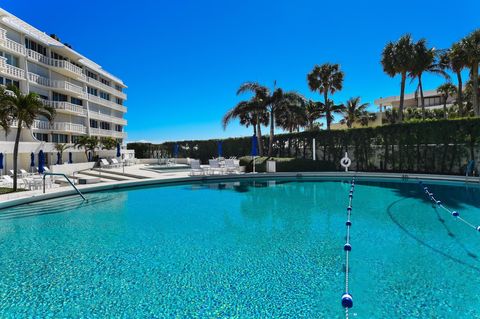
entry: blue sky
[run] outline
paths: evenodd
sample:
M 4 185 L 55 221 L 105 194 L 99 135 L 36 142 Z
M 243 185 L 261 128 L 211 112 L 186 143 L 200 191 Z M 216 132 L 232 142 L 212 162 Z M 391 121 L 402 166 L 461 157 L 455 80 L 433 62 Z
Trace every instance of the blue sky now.
M 399 94 L 399 79 L 385 75 L 379 62 L 382 49 L 386 42 L 409 32 L 417 39 L 425 36 L 432 47 L 445 48 L 480 25 L 478 0 L 441 1 L 343 1 L 225 0 L 183 1 L 145 0 L 85 0 L 79 1 L 49 0 L 47 8 L 44 1 L 20 0 L 2 0 L 2 7 L 43 31 L 56 34 L 76 50 L 101 65 L 108 71 L 122 78 L 128 86 L 128 140 L 160 141 L 182 139 L 201 139 L 248 135 L 252 132 L 234 123 L 224 131 L 220 124 L 223 114 L 243 98 L 235 96 L 236 90 L 243 81 L 255 81 L 272 86 L 274 80 L 284 89 L 297 91 L 310 98 L 321 99 L 318 95 L 309 91 L 305 75 L 317 64 L 328 62 L 339 63 L 345 74 L 344 89 L 333 97 L 336 102 L 342 102 L 353 96 L 361 96 L 363 101 L 373 103 L 374 98 Z M 425 89 L 433 89 L 445 80 L 435 76 L 425 76 Z M 406 88 L 412 92 L 415 83 Z

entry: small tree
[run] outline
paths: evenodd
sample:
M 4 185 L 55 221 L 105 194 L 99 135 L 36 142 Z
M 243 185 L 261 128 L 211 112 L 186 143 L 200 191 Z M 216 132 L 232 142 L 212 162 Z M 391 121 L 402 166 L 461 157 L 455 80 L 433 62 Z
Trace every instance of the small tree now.
M 63 164 L 63 154 L 66 150 L 70 148 L 71 146 L 65 143 L 56 143 L 54 147 L 60 154 L 60 164 Z
M 447 111 L 447 102 L 448 98 L 456 94 L 457 92 L 457 87 L 451 83 L 448 82 L 441 85 L 437 88 L 437 93 L 441 94 L 443 98 L 443 106 L 444 118 L 448 118 Z

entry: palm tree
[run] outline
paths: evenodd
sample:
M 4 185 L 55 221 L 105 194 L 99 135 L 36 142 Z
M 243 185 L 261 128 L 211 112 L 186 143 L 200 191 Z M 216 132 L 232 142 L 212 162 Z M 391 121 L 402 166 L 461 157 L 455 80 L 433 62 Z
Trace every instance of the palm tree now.
M 306 126 L 307 130 L 312 131 L 317 127 L 316 124 L 316 120 L 324 116 L 324 112 L 323 105 L 321 102 L 317 102 L 312 100 L 308 100 L 306 103 L 305 108 L 305 114 L 307 122 Z
M 422 119 L 425 120 L 425 103 L 423 91 L 422 78 L 423 73 L 427 72 L 432 73 L 440 74 L 448 79 L 450 79 L 448 75 L 440 66 L 437 62 L 437 54 L 434 48 L 428 48 L 425 39 L 421 39 L 416 43 L 414 45 L 414 59 L 412 68 L 408 75 L 413 79 L 411 80 L 418 79 L 418 89 L 420 93 L 421 106 L 422 110 Z
M 5 130 L 6 134 L 8 134 L 11 125 L 16 125 L 16 133 L 13 156 L 13 167 L 14 173 L 13 180 L 13 191 L 17 191 L 17 180 L 18 158 L 19 145 L 21 133 L 24 127 L 30 129 L 33 124 L 35 119 L 40 116 L 44 117 L 51 122 L 55 115 L 55 110 L 52 108 L 43 104 L 36 93 L 23 94 L 17 86 L 10 85 L 6 88 L 11 92 L 4 92 L 1 94 L 2 102 L 2 115 L 7 117 L 5 123 L 2 119 L 2 125 Z
M 461 40 L 461 47 L 464 52 L 466 64 L 470 69 L 470 75 L 472 80 L 473 90 L 473 99 L 472 97 L 473 108 L 476 116 L 480 115 L 479 99 L 478 93 L 479 83 L 478 79 L 479 71 L 478 71 L 480 60 L 480 29 L 474 31 L 465 38 Z
M 71 146 L 65 143 L 56 143 L 54 147 L 60 154 L 60 164 L 64 163 L 63 162 L 63 154 L 66 150 L 70 148 Z
M 441 85 L 437 88 L 437 93 L 439 93 L 442 95 L 443 99 L 444 107 L 443 105 L 444 117 L 448 119 L 447 112 L 447 106 L 446 108 L 448 98 L 451 96 L 455 95 L 457 91 L 457 87 L 451 83 L 449 82 L 448 82 Z
M 117 144 L 117 140 L 111 137 L 105 137 L 100 139 L 100 144 L 102 149 L 105 150 L 112 150 L 116 148 Z
M 269 114 L 270 118 L 269 120 L 270 130 L 268 156 L 272 156 L 273 150 L 275 118 L 278 113 L 288 105 L 301 102 L 304 98 L 296 92 L 285 92 L 280 88 L 276 88 L 276 80 L 274 83 L 274 89 L 272 93 L 270 91 L 267 87 L 254 82 L 247 82 L 242 84 L 236 94 L 241 94 L 247 92 L 251 92 L 255 94 L 255 99 L 258 104 L 258 108 Z
M 264 155 L 263 154 L 263 145 L 262 140 L 261 125 L 265 125 L 265 126 L 269 124 L 269 117 L 267 113 L 263 111 L 260 104 L 255 97 L 247 101 L 241 101 L 234 107 L 225 114 L 222 120 L 222 125 L 225 131 L 228 124 L 234 119 L 240 119 L 240 124 L 247 127 L 252 126 L 253 128 L 253 134 L 257 136 L 260 156 Z
M 276 122 L 277 126 L 291 133 L 295 131 L 299 131 L 301 127 L 307 126 L 308 122 L 306 110 L 306 100 L 297 100 L 299 101 L 291 100 L 286 100 L 283 105 L 278 111 L 276 115 Z
M 396 76 L 397 74 L 401 74 L 401 84 L 400 101 L 398 113 L 398 118 L 400 122 L 403 120 L 404 97 L 406 77 L 409 72 L 413 70 L 415 51 L 414 44 L 410 34 L 405 34 L 396 42 L 389 42 L 383 49 L 381 62 L 385 73 L 392 77 Z
M 74 145 L 74 147 L 78 149 L 83 148 L 87 161 L 88 159 L 88 151 L 90 151 L 94 152 L 98 145 L 98 140 L 94 137 L 84 136 L 80 136 L 77 140 Z
M 328 95 L 331 94 L 333 95 L 336 91 L 340 91 L 343 86 L 344 73 L 340 70 L 340 66 L 337 64 L 326 63 L 320 66 L 317 64 L 307 76 L 307 81 L 310 89 L 314 92 L 318 91 L 321 94 L 323 94 L 327 126 L 327 130 L 330 130 L 330 125 L 333 118 L 332 111 L 329 107 L 334 104 L 332 103 L 329 104 L 329 100 Z
M 466 65 L 465 63 L 466 61 L 465 53 L 462 48 L 460 43 L 454 43 L 451 48 L 441 55 L 440 60 L 440 66 L 445 69 L 449 69 L 456 74 L 457 80 L 457 91 L 456 95 L 457 97 L 456 101 L 458 105 L 459 109 L 460 116 L 464 116 L 463 93 L 463 89 L 462 72 Z
M 343 110 L 343 118 L 341 121 L 342 124 L 346 124 L 348 128 L 352 128 L 352 125 L 356 122 L 360 122 L 362 118 L 367 118 L 368 113 L 366 109 L 369 105 L 369 103 L 361 103 L 361 97 L 351 97 L 347 102 Z

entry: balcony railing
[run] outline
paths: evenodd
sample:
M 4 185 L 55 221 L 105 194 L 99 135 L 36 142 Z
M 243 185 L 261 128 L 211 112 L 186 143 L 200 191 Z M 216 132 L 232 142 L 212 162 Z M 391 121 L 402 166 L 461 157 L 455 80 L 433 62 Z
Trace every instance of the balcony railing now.
M 52 67 L 65 70 L 75 74 L 76 76 L 81 78 L 85 81 L 85 76 L 82 69 L 68 61 L 50 58 L 39 53 L 35 51 L 29 49 L 26 51 L 28 57 L 33 60 L 47 65 Z
M 11 76 L 21 80 L 25 79 L 25 71 L 19 68 L 6 63 L 5 64 L 5 68 L 1 71 L 4 73 Z
M 86 81 L 90 84 L 107 92 L 124 100 L 126 99 L 126 94 L 120 91 L 119 91 L 113 87 L 107 85 L 99 81 L 89 77 L 86 77 Z
M 0 70 L 5 70 L 6 68 L 7 63 L 6 62 L 7 59 L 3 57 L 0 57 Z
M 64 90 L 78 95 L 82 95 L 84 94 L 83 89 L 82 87 L 78 86 L 67 81 L 61 80 L 51 80 L 33 73 L 29 73 L 28 75 L 29 77 L 29 81 L 36 83 L 40 85 Z
M 6 33 L 7 33 L 5 29 L 1 28 L 0 29 L 0 42 L 4 43 L 3 42 L 7 40 Z
M 45 130 L 49 130 L 65 132 L 70 132 L 77 133 L 86 134 L 87 128 L 86 130 L 86 126 L 80 124 L 76 124 L 68 122 L 54 122 L 52 125 L 50 122 L 46 121 L 39 120 L 35 120 L 32 126 L 33 129 Z
M 21 55 L 25 55 L 26 54 L 26 50 L 25 46 L 21 44 L 9 39 L 5 37 L 6 38 L 2 41 L 0 41 L 0 45 L 7 49 L 8 50 L 16 53 Z
M 90 134 L 93 135 L 105 136 L 117 138 L 122 138 L 126 137 L 126 133 L 125 132 L 121 132 L 110 130 L 101 129 L 97 128 L 90 128 Z
M 114 102 L 104 99 L 101 98 L 97 96 L 89 94 L 88 97 L 89 100 L 95 103 L 112 108 L 113 109 L 126 113 L 127 112 L 127 108 Z
M 67 111 L 71 113 L 75 113 L 82 116 L 86 116 L 87 114 L 87 110 L 82 106 L 62 101 L 55 101 L 43 100 L 42 102 L 46 105 L 52 107 L 57 110 L 63 111 Z
M 100 120 L 117 124 L 126 125 L 128 121 L 123 118 L 116 117 L 100 113 L 90 111 L 89 115 L 90 115 L 91 118 Z

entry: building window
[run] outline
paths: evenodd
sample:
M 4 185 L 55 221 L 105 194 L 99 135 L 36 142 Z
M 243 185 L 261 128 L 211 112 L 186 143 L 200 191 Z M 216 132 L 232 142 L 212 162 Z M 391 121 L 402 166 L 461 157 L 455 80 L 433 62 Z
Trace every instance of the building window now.
M 6 63 L 13 66 L 18 67 L 19 67 L 19 58 L 7 53 L 3 53 L 2 56 L 6 58 Z
M 97 78 L 98 78 L 96 74 L 88 70 L 86 70 L 86 74 L 88 78 L 89 77 L 93 79 L 97 80 Z
M 90 127 L 93 128 L 98 128 L 98 121 L 93 119 L 90 119 Z
M 73 104 L 82 106 L 83 105 L 83 101 L 80 99 L 73 97 L 71 97 L 71 103 Z
M 67 102 L 68 100 L 68 96 L 66 95 L 55 92 L 53 92 L 52 96 L 52 100 L 54 101 Z
M 117 97 L 115 99 L 116 104 L 123 105 L 123 100 Z
M 13 80 L 6 78 L 0 77 L 0 84 L 3 85 L 12 85 L 12 84 L 18 88 L 20 87 L 19 82 L 20 81 Z
M 52 142 L 55 143 L 68 143 L 68 136 L 64 134 L 52 134 Z
M 110 100 L 110 94 L 100 91 L 100 98 L 107 100 Z
M 115 87 L 116 90 L 122 92 L 123 90 L 123 89 L 120 85 L 116 84 Z
M 34 136 L 37 140 L 45 142 L 48 142 L 48 134 L 42 133 L 33 133 Z
M 44 100 L 48 100 L 49 98 L 50 97 L 40 94 L 37 93 L 37 94 L 39 97 L 40 98 Z
M 442 100 L 440 96 L 434 96 L 432 97 L 426 97 L 424 98 L 425 106 L 435 106 L 440 105 L 442 104 Z M 419 100 L 420 103 L 419 103 L 421 106 L 421 101 Z
M 115 124 L 115 131 L 120 132 L 124 131 L 123 130 L 122 126 L 117 124 L 116 126 Z
M 94 88 L 90 87 L 87 87 L 87 90 L 88 94 L 98 96 L 98 90 Z
M 41 54 L 45 56 L 47 55 L 47 51 L 46 47 L 31 40 L 27 38 L 25 38 L 25 44 L 26 48 Z
M 59 60 L 68 60 L 67 58 L 54 52 L 51 52 L 51 58 Z
M 107 80 L 103 78 L 101 78 L 101 83 L 106 84 L 104 85 L 110 86 L 110 81 Z
M 110 123 L 105 122 L 101 122 L 100 124 L 100 128 L 106 130 L 110 130 Z
M 81 136 L 72 135 L 71 138 L 71 143 L 77 143 L 77 142 L 80 138 Z

